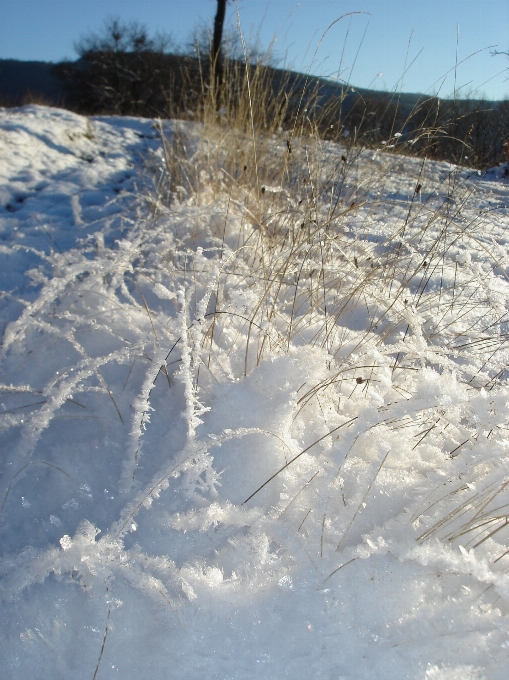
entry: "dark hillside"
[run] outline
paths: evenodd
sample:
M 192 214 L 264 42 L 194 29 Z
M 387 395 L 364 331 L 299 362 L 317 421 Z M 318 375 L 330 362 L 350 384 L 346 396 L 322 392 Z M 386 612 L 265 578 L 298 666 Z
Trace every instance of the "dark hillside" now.
M 34 61 L 21 61 L 9 59 L 5 60 L 0 59 L 0 105 L 7 106 L 16 106 L 30 100 L 43 102 L 54 105 L 62 105 L 64 98 L 64 94 L 61 83 L 53 71 L 54 64 L 46 62 Z
M 275 99 L 280 101 L 282 93 L 286 101 L 280 124 L 286 129 L 293 127 L 297 119 L 308 119 L 323 137 L 334 139 L 347 139 L 354 144 L 360 141 L 367 146 L 385 144 L 387 148 L 484 168 L 505 160 L 504 144 L 509 138 L 509 101 L 462 100 L 454 101 L 420 94 L 387 92 L 357 88 L 325 79 L 269 67 L 260 67 L 263 71 L 263 79 Z M 79 61 L 58 63 L 0 60 L 0 106 L 16 106 L 31 102 L 64 107 L 86 115 L 105 114 L 191 118 L 200 119 L 209 80 L 207 60 L 201 61 L 194 57 L 170 54 L 159 51 L 145 50 L 141 52 L 89 51 Z M 245 78 L 245 64 L 230 59 L 225 65 L 227 109 L 234 104 Z

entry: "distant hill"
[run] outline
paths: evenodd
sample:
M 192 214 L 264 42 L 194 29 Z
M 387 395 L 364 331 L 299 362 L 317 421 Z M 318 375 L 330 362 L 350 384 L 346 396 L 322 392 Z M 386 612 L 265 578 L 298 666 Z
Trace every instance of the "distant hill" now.
M 24 61 L 9 59 L 0 59 L 0 105 L 7 106 L 17 106 L 27 101 L 40 101 L 49 105 L 66 106 L 66 95 L 61 81 L 56 75 L 54 63 L 39 61 Z M 346 107 L 360 97 L 380 101 L 397 100 L 402 113 L 409 113 L 417 104 L 430 96 L 416 93 L 396 93 L 362 88 L 350 87 Z M 337 97 L 347 87 L 327 79 L 310 76 L 301 73 L 291 72 L 290 82 L 302 84 L 307 80 L 307 87 L 311 90 L 316 85 L 320 86 L 321 100 L 325 101 L 331 97 Z M 499 102 L 477 100 L 485 108 L 496 108 Z M 180 58 L 171 55 L 173 64 Z M 286 76 L 288 72 L 280 71 L 281 78 Z
M 34 101 L 41 100 L 41 103 L 58 106 L 63 104 L 65 98 L 60 81 L 52 71 L 54 64 L 40 61 L 21 61 L 9 59 L 0 59 L 0 105 L 7 106 L 17 106 L 30 99 Z
M 282 103 L 281 109 L 284 113 L 281 126 L 292 130 L 296 120 L 307 121 L 323 138 L 334 140 L 349 138 L 374 147 L 392 142 L 386 148 L 399 148 L 413 154 L 463 164 L 482 169 L 494 166 L 507 160 L 509 133 L 509 101 L 460 100 L 456 102 L 423 94 L 390 92 L 360 88 L 300 73 L 264 66 L 267 85 L 277 96 L 269 100 Z M 116 55 L 114 59 L 106 52 L 94 52 L 91 57 L 71 62 L 51 63 L 34 61 L 0 60 L 0 106 L 11 107 L 29 103 L 36 103 L 61 107 L 86 115 L 109 114 L 170 118 L 190 118 L 203 104 L 203 84 L 208 82 L 207 65 L 194 57 L 148 51 L 144 53 L 127 52 Z M 230 90 L 241 92 L 245 66 L 237 62 L 231 62 L 233 77 Z

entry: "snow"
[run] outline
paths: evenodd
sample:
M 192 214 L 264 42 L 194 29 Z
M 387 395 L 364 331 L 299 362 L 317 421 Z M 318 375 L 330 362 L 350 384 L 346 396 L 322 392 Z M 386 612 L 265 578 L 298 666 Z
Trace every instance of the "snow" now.
M 506 680 L 509 670 L 509 387 L 507 382 L 509 303 L 508 183 L 500 167 L 483 175 L 444 163 L 425 162 L 381 150 L 350 153 L 348 175 L 344 174 L 343 149 L 331 143 L 301 147 L 302 165 L 288 185 L 268 173 L 259 197 L 249 185 L 233 192 L 231 174 L 200 165 L 202 144 L 207 155 L 224 148 L 196 124 L 113 117 L 86 118 L 58 109 L 30 106 L 0 112 L 0 327 L 2 334 L 0 389 L 1 656 L 4 678 L 177 679 L 310 678 L 339 679 Z M 166 162 L 177 140 L 185 140 L 187 170 L 174 180 Z M 284 136 L 273 140 L 273 159 L 287 149 Z M 299 160 L 299 144 L 294 141 L 292 158 Z

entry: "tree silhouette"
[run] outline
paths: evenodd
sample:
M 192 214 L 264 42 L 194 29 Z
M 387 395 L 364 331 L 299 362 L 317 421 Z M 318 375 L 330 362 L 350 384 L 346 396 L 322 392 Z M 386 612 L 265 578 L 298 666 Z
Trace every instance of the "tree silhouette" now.
M 211 72 L 214 83 L 214 91 L 216 102 L 218 109 L 220 105 L 221 93 L 223 82 L 223 74 L 222 43 L 223 31 L 226 8 L 226 0 L 217 0 L 217 8 L 214 23 L 214 30 L 211 56 L 212 64 Z

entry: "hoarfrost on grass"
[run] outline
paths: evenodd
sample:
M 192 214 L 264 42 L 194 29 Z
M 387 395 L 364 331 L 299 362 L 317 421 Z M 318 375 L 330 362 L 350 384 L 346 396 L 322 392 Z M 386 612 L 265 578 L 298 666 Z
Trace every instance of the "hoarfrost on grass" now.
M 422 166 L 416 159 L 360 152 L 352 163 L 352 177 L 340 191 L 333 180 L 344 149 L 327 142 L 310 183 L 295 166 L 289 188 L 268 175 L 258 198 L 245 186 L 225 196 L 223 173 L 213 180 L 199 161 L 202 141 L 210 154 L 216 142 L 195 125 L 167 123 L 164 135 L 188 137 L 187 177 L 197 168 L 193 187 L 169 177 L 158 126 L 147 120 L 100 117 L 91 120 L 58 110 L 32 106 L 0 113 L 4 187 L 0 217 L 3 344 L 0 393 L 2 578 L 1 643 L 5 677 L 164 678 L 171 663 L 173 677 L 416 678 L 505 678 L 509 667 L 508 575 L 509 485 L 507 349 L 508 307 L 507 185 L 492 173 L 485 178 L 438 162 Z M 302 150 L 308 175 L 313 161 L 311 147 Z M 411 196 L 418 176 L 423 185 L 417 202 Z M 154 192 L 169 186 L 170 204 Z M 456 206 L 443 199 L 454 184 Z M 273 157 L 287 145 L 276 137 Z M 300 159 L 296 141 L 291 158 Z

